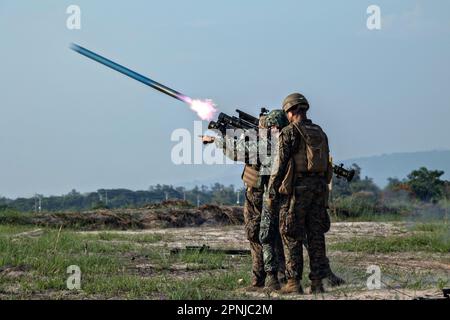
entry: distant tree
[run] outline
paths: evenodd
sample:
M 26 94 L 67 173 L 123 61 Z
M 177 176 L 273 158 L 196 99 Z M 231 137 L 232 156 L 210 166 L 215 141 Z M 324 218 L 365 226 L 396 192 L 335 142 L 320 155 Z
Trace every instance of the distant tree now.
M 76 189 L 72 189 L 71 192 L 68 193 L 68 196 L 72 196 L 77 197 L 75 196 L 80 196 L 80 194 Z
M 393 178 L 389 177 L 388 179 L 388 183 L 384 189 L 385 192 L 400 192 L 412 193 L 410 185 L 409 185 L 407 180 L 403 179 L 404 180 L 401 180 L 397 178 Z
M 110 209 L 109 208 L 103 201 L 99 201 L 95 203 L 94 203 L 92 207 L 92 210 L 106 209 Z
M 430 202 L 430 201 L 435 202 L 443 198 L 445 182 L 439 178 L 444 174 L 444 171 L 436 170 L 429 170 L 425 167 L 421 167 L 420 169 L 412 171 L 407 177 L 406 183 L 407 183 L 415 197 L 423 201 Z
M 445 199 L 450 200 L 450 181 L 445 181 L 444 190 L 444 195 Z
M 386 190 L 395 191 L 402 183 L 403 182 L 399 179 L 395 177 L 394 178 L 390 177 L 386 180 L 388 180 L 388 183 L 385 188 Z
M 0 196 L 0 206 L 7 206 L 8 200 L 7 198 L 3 197 Z
M 211 187 L 211 199 L 210 201 L 217 204 L 234 204 L 236 201 L 236 196 L 233 184 L 227 187 L 221 184 L 217 183 Z
M 360 192 L 371 192 L 375 195 L 379 194 L 380 190 L 378 186 L 373 182 L 372 178 L 370 178 L 366 176 L 364 179 L 359 179 L 359 181 L 355 181 L 350 183 L 350 189 L 352 194 Z

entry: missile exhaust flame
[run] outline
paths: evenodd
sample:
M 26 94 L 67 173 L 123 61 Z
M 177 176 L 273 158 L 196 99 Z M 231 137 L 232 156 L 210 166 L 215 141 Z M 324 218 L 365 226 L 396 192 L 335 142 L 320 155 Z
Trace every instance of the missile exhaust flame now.
M 213 119 L 215 117 L 215 113 L 219 110 L 216 109 L 216 104 L 210 99 L 201 100 L 197 99 L 193 99 L 188 97 L 185 97 L 185 99 L 183 99 L 186 103 L 190 105 L 191 110 L 195 111 L 199 117 L 200 119 L 209 121 Z

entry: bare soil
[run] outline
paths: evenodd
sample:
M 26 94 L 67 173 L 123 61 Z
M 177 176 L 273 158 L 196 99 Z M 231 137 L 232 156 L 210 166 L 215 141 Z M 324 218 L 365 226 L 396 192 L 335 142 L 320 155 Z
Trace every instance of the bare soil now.
M 29 217 L 29 223 L 35 225 L 51 227 L 58 227 L 62 225 L 64 228 L 71 227 L 88 230 L 109 229 L 116 229 L 123 230 L 134 229 L 167 228 L 172 227 L 177 228 L 199 226 L 211 226 L 234 225 L 243 223 L 243 208 L 238 206 L 228 206 L 204 205 L 197 208 L 184 201 L 167 201 L 160 204 L 149 205 L 145 207 L 136 209 L 102 209 L 79 212 L 65 212 L 34 214 Z
M 329 251 L 328 255 L 332 265 L 340 265 L 341 269 L 336 272 L 345 278 L 349 284 L 342 287 L 336 288 L 326 287 L 327 293 L 320 295 L 307 294 L 309 288 L 305 288 L 305 295 L 283 295 L 279 293 L 262 290 L 255 292 L 246 292 L 243 285 L 237 292 L 247 297 L 261 299 L 271 298 L 280 299 L 393 299 L 442 298 L 442 291 L 437 288 L 433 289 L 423 288 L 413 289 L 405 288 L 405 282 L 413 281 L 415 276 L 422 273 L 431 277 L 431 281 L 435 281 L 434 275 L 449 279 L 450 273 L 450 253 L 408 252 L 397 252 L 389 254 L 370 254 L 362 252 Z M 113 233 L 134 235 L 139 234 L 160 234 L 164 240 L 146 245 L 151 246 L 170 248 L 182 248 L 193 245 L 197 246 L 206 245 L 212 248 L 221 249 L 231 248 L 236 249 L 249 249 L 243 226 L 208 227 L 171 228 L 124 231 L 107 231 Z M 332 224 L 331 230 L 327 234 L 328 243 L 336 242 L 354 238 L 382 237 L 399 236 L 410 234 L 406 224 L 399 222 L 390 223 L 368 222 L 337 222 Z M 386 281 L 379 290 L 368 290 L 365 282 L 368 275 L 364 276 L 366 268 L 371 265 L 378 265 L 382 270 L 388 272 L 385 276 Z M 197 273 L 188 264 L 170 265 L 171 273 L 179 279 L 195 277 Z M 153 265 L 136 260 L 136 268 L 143 274 L 154 274 L 159 271 Z M 349 272 L 344 272 L 347 266 L 353 270 L 360 270 L 363 274 L 360 278 Z M 225 270 L 213 270 L 211 274 L 227 271 Z M 306 261 L 304 265 L 308 265 L 306 253 L 304 252 Z M 83 233 L 96 233 L 99 231 L 89 231 Z M 402 278 L 397 284 L 397 276 Z M 411 280 L 407 277 L 411 273 Z

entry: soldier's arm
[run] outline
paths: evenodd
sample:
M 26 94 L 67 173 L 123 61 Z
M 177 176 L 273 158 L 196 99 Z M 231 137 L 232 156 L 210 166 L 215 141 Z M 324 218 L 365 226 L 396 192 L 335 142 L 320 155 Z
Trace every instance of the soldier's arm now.
M 215 143 L 217 148 L 221 148 L 226 156 L 234 161 L 238 161 L 243 162 L 247 164 L 257 164 L 258 146 L 257 141 L 251 139 L 247 142 L 243 133 L 239 138 L 231 137 L 227 136 L 223 137 L 220 136 L 215 139 Z
M 233 160 L 233 161 L 237 161 L 235 149 L 233 148 L 234 144 L 234 138 L 232 139 L 228 137 L 217 136 L 214 141 L 216 147 L 222 150 L 225 156 Z
M 274 198 L 278 193 L 279 188 L 283 180 L 287 170 L 288 164 L 292 155 L 292 143 L 290 135 L 284 129 L 279 136 L 277 152 L 273 166 L 272 174 L 270 178 L 269 185 L 269 197 Z

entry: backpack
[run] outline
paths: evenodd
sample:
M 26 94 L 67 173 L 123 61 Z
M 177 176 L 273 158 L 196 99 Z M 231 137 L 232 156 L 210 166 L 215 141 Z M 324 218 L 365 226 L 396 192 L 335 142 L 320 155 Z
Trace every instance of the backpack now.
M 294 156 L 296 173 L 325 173 L 328 171 L 329 159 L 329 148 L 327 136 L 319 126 L 311 123 L 301 124 L 303 123 L 293 123 L 294 126 L 303 138 L 304 143 L 300 145 L 298 151 Z

